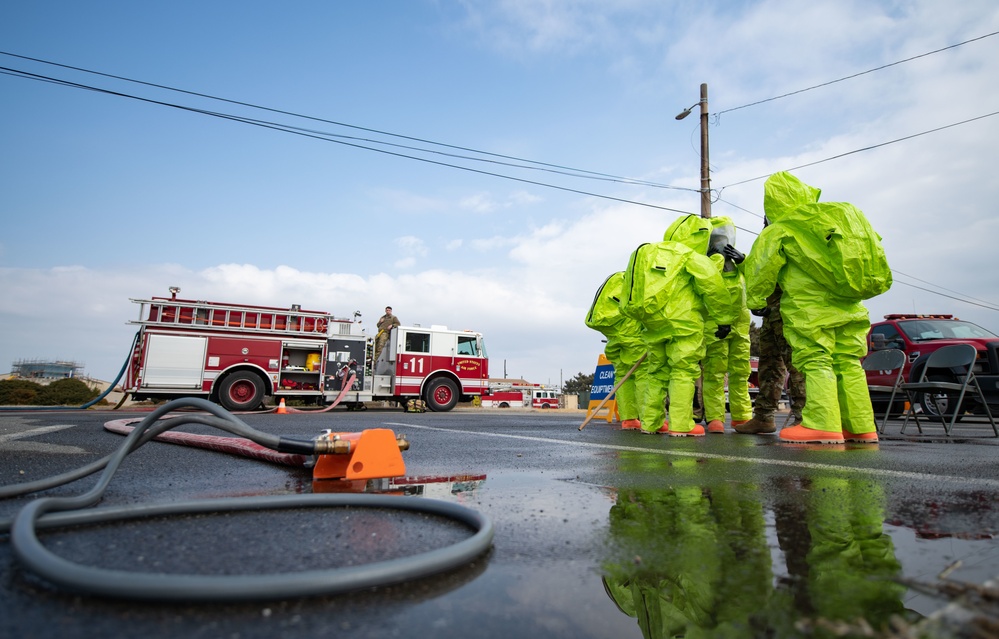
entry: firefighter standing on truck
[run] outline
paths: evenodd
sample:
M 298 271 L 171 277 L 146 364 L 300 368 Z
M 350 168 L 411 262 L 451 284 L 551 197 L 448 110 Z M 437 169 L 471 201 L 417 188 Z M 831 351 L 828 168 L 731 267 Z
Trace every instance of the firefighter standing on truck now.
M 384 315 L 377 322 L 376 327 L 378 331 L 375 340 L 375 344 L 373 361 L 377 362 L 381 351 L 389 339 L 389 335 L 392 328 L 399 327 L 401 324 L 398 318 L 392 314 L 392 306 L 386 306 Z

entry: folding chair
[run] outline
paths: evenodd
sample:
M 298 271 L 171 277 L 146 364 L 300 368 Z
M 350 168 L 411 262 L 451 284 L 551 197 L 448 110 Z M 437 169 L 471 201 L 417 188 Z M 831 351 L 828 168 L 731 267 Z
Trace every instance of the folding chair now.
M 907 411 L 901 431 L 904 435 L 910 414 L 912 415 L 920 431 L 922 431 L 918 415 L 915 411 L 915 395 L 919 393 L 942 392 L 948 394 L 948 409 L 953 411 L 948 425 L 946 414 L 941 414 L 941 421 L 944 425 L 945 433 L 949 437 L 958 416 L 965 395 L 970 388 L 976 393 L 984 408 L 994 432 L 995 436 L 999 437 L 999 432 L 985 396 L 978 383 L 973 371 L 977 355 L 975 347 L 969 344 L 956 344 L 942 347 L 930 354 L 918 382 L 901 384 L 901 388 L 905 391 L 910 401 L 910 407 Z M 927 378 L 935 371 L 944 370 L 949 377 L 956 377 L 959 382 L 932 381 Z M 957 391 L 956 401 L 952 404 L 953 395 Z M 961 368 L 962 372 L 954 371 Z
M 867 384 L 870 392 L 890 393 L 890 398 L 886 407 L 883 421 L 878 429 L 878 433 L 883 433 L 893 408 L 896 395 L 901 388 L 903 371 L 906 360 L 906 354 L 901 349 L 884 349 L 873 351 L 862 361 L 862 366 L 865 371 L 880 371 L 884 373 L 895 373 L 892 386 Z

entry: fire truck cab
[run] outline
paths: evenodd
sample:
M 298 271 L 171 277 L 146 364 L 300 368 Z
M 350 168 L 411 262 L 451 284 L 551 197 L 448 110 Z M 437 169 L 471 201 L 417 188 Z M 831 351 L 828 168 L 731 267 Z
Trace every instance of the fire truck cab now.
M 370 391 L 377 397 L 423 397 L 432 411 L 449 411 L 462 399 L 469 399 L 473 395 L 480 395 L 488 385 L 488 362 L 481 334 L 468 331 L 453 331 L 444 326 L 434 326 L 427 328 L 416 326 L 401 326 L 392 329 L 388 343 L 373 366 Z
M 281 308 L 177 299 L 178 289 L 171 289 L 172 298 L 131 299 L 140 306 L 139 319 L 129 323 L 140 325 L 122 387 L 137 400 L 201 396 L 216 402 L 231 411 L 259 409 L 267 396 L 328 404 L 338 400 L 350 408 L 362 408 L 365 401 L 384 400 L 401 403 L 413 398 L 423 398 L 431 410 L 446 411 L 480 393 L 488 384 L 488 361 L 481 333 L 452 330 L 439 326 L 430 327 L 406 326 L 394 329 L 377 362 L 371 362 L 372 339 L 361 332 L 358 324 L 320 311 L 304 311 L 297 305 Z

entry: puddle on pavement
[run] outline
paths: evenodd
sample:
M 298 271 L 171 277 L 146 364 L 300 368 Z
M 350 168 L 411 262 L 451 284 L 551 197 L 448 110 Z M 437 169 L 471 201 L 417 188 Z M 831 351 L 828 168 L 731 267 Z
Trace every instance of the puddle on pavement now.
M 605 505 L 603 555 L 592 557 L 592 575 L 619 613 L 632 618 L 641 636 L 801 636 L 819 628 L 837 628 L 832 636 L 860 636 L 868 625 L 877 631 L 863 636 L 894 637 L 899 628 L 939 629 L 929 617 L 999 574 L 996 503 L 973 491 L 948 493 L 945 487 L 932 491 L 932 504 L 921 501 L 928 493 L 854 471 L 766 469 L 722 460 L 673 459 L 665 468 L 661 456 L 638 453 L 613 454 L 614 471 L 595 477 L 491 474 L 490 483 L 478 497 L 489 505 L 498 497 L 492 491 L 509 490 L 508 501 L 530 499 L 530 491 L 566 493 L 556 485 L 570 483 L 590 496 L 570 497 L 558 516 L 595 504 L 598 494 Z M 979 618 L 994 624 L 999 618 L 994 597 Z M 569 522 L 578 526 L 593 525 L 591 512 Z M 559 533 L 554 524 L 535 535 L 535 539 Z M 609 478 L 617 476 L 620 486 L 600 485 Z
M 486 512 L 498 523 L 495 550 L 483 577 L 470 587 L 495 603 L 505 575 L 518 574 L 518 580 L 588 581 L 574 590 L 580 606 L 620 615 L 614 626 L 630 617 L 634 636 L 803 636 L 822 627 L 837 637 L 876 630 L 864 636 L 893 637 L 888 628 L 930 628 L 932 615 L 999 574 L 999 517 L 990 491 L 933 490 L 932 497 L 891 480 L 854 471 L 767 469 L 738 462 L 681 458 L 664 465 L 662 456 L 622 451 L 608 456 L 609 466 L 593 474 L 510 472 L 460 475 L 373 480 L 356 489 L 452 500 Z M 570 561 L 557 550 L 562 544 L 578 546 Z M 579 530 L 585 530 L 597 543 L 578 543 Z M 995 599 L 992 609 L 978 615 L 996 624 Z M 544 614 L 552 615 L 555 602 L 549 601 Z

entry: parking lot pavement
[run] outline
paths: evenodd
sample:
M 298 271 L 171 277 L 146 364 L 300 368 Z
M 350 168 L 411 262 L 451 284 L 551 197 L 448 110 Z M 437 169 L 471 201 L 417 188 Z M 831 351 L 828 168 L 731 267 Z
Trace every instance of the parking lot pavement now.
M 487 552 L 440 574 L 343 594 L 288 598 L 276 586 L 272 596 L 248 602 L 140 601 L 70 590 L 30 571 L 15 555 L 9 535 L 0 534 L 0 636 L 297 637 L 348 633 L 353 637 L 637 637 L 700 631 L 757 637 L 765 628 L 780 636 L 804 636 L 808 628 L 833 620 L 877 626 L 894 614 L 912 624 L 946 623 L 936 618 L 959 589 L 970 597 L 999 572 L 999 473 L 994 446 L 980 439 L 925 436 L 922 442 L 890 432 L 881 445 L 786 446 L 771 436 L 713 435 L 697 439 L 644 436 L 596 419 L 578 431 L 584 412 L 463 410 L 423 414 L 373 411 L 240 416 L 249 426 L 284 437 L 309 439 L 325 429 L 348 433 L 383 427 L 406 437 L 405 478 L 349 484 L 313 483 L 309 469 L 154 441 L 130 455 L 112 480 L 100 506 L 139 506 L 156 503 L 365 490 L 457 504 L 489 518 L 495 531 Z M 261 575 L 389 562 L 461 543 L 474 531 L 443 517 L 381 508 L 331 508 L 208 513 L 74 527 L 38 533 L 42 542 L 60 556 L 83 565 L 144 574 Z M 113 452 L 125 439 L 104 429 L 104 423 L 144 415 L 91 411 L 0 413 L 0 486 L 32 481 L 83 466 Z M 12 518 L 38 496 L 0 499 L 0 518 Z M 96 484 L 92 476 L 45 494 L 78 495 Z M 226 435 L 202 424 L 181 427 L 191 433 Z M 644 631 L 638 620 L 659 619 L 662 627 Z

